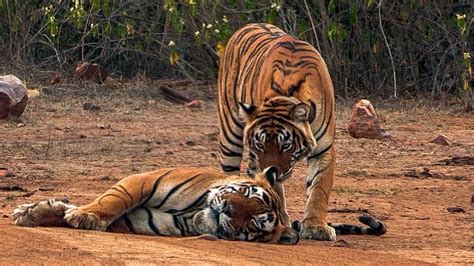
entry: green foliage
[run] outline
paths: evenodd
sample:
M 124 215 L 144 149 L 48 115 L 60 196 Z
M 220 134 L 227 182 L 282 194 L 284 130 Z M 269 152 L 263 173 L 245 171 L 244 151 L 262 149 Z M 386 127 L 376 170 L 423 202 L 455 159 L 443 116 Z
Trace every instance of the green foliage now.
M 343 0 L 310 1 L 256 0 L 141 0 L 132 1 L 72 0 L 0 0 L 0 51 L 6 51 L 8 57 L 21 63 L 39 63 L 55 68 L 66 68 L 69 62 L 91 61 L 103 64 L 111 72 L 126 76 L 134 76 L 139 70 L 160 78 L 171 77 L 215 78 L 219 61 L 225 46 L 234 31 L 247 23 L 266 22 L 274 24 L 320 48 L 328 66 L 338 94 L 363 91 L 385 95 L 391 86 L 388 53 L 379 27 L 378 8 L 380 2 L 376 0 L 351 1 Z M 392 51 L 399 84 L 403 92 L 429 91 L 435 94 L 460 90 L 472 94 L 472 3 L 462 0 L 452 4 L 435 1 L 410 1 L 403 3 L 384 1 L 381 6 L 382 24 Z

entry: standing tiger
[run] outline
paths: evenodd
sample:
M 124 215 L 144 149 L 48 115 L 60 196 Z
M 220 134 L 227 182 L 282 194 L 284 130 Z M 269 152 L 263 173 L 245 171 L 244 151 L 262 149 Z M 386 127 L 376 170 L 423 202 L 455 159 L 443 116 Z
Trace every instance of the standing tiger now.
M 296 162 L 307 158 L 308 166 L 306 182 L 307 196 L 304 218 L 301 225 L 300 236 L 307 239 L 335 240 L 336 231 L 326 224 L 329 194 L 333 184 L 335 156 L 333 144 L 335 132 L 335 113 L 333 85 L 325 62 L 317 50 L 311 45 L 287 34 L 277 27 L 269 24 L 248 24 L 233 34 L 228 43 L 221 59 L 218 80 L 219 143 L 221 166 L 224 171 L 230 173 L 239 173 L 244 147 L 249 149 L 249 166 L 247 172 L 251 177 L 258 171 L 272 165 L 276 166 L 279 172 L 277 190 L 282 199 L 281 207 L 285 217 L 285 224 L 291 224 L 286 209 L 284 195 L 284 189 L 281 183 L 290 177 Z

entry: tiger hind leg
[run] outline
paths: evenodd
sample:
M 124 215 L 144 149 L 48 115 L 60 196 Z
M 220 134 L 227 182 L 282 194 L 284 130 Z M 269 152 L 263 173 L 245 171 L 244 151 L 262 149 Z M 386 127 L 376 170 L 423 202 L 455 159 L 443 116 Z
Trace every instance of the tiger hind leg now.
M 32 227 L 39 226 L 59 226 L 63 227 L 68 225 L 64 217 L 65 212 L 72 209 L 76 209 L 76 206 L 66 203 L 62 201 L 53 199 L 49 199 L 30 204 L 26 204 L 18 206 L 14 211 L 13 216 L 14 224 L 20 226 Z

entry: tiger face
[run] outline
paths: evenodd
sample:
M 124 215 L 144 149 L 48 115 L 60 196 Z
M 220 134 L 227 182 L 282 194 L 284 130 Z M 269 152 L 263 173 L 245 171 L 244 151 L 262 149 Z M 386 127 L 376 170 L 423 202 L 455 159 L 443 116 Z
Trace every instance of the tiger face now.
M 308 153 L 316 147 L 316 141 L 311 132 L 310 122 L 314 120 L 316 107 L 305 104 L 293 97 L 278 96 L 266 101 L 262 106 L 258 107 L 241 103 L 239 109 L 239 114 L 241 118 L 245 123 L 244 136 L 244 142 L 249 148 L 250 157 L 251 163 L 250 167 L 255 167 L 258 169 L 250 169 L 257 172 L 261 169 L 271 166 L 275 166 L 279 174 L 276 181 L 283 181 L 291 176 L 295 163 L 306 156 Z M 251 165 L 253 160 L 256 165 Z
M 299 240 L 299 235 L 294 229 L 284 226 L 282 222 L 282 217 L 279 208 L 279 197 L 273 190 L 272 186 L 274 185 L 277 171 L 275 167 L 269 167 L 262 173 L 258 175 L 254 181 L 243 181 L 233 182 L 228 184 L 211 190 L 208 197 L 208 207 L 196 214 L 193 223 L 199 233 L 204 234 L 211 234 L 221 239 L 276 243 L 287 244 L 296 244 Z

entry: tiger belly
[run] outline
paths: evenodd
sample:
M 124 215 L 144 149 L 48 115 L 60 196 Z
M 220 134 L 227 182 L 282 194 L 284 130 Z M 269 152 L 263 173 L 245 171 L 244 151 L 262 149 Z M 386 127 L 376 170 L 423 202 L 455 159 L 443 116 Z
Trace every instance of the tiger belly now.
M 176 215 L 168 213 L 152 208 L 140 207 L 126 214 L 117 222 L 126 227 L 126 231 L 137 234 L 148 235 L 179 236 L 191 236 L 198 235 L 193 225 L 193 217 L 197 210 L 187 213 L 183 213 Z M 120 232 L 124 230 L 116 230 Z

